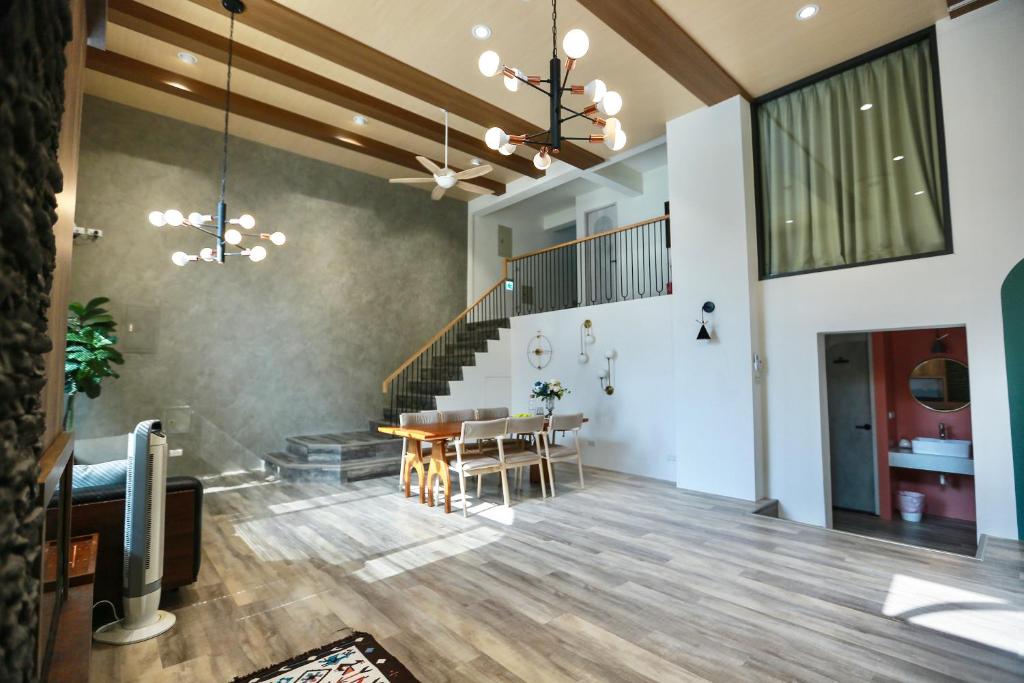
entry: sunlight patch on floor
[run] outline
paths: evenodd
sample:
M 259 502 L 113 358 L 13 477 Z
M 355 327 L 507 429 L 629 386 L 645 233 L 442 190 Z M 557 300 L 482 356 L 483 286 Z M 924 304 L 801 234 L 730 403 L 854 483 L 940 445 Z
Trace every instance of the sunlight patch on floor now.
M 390 488 L 380 487 L 356 489 L 343 491 L 338 493 L 269 505 L 268 510 L 274 514 L 282 514 L 330 506 L 336 504 L 357 501 L 375 497 L 394 492 Z
M 1002 599 L 896 573 L 892 579 L 883 608 L 883 614 L 919 626 L 1024 656 L 1024 611 Z
M 365 563 L 362 569 L 355 571 L 352 575 L 368 583 L 384 580 L 447 558 L 488 545 L 501 539 L 505 535 L 500 531 L 490 527 L 478 527 L 468 531 L 393 552 Z
M 250 481 L 238 484 L 221 486 L 204 487 L 203 494 L 206 495 L 223 492 L 239 490 L 259 486 L 264 486 L 279 483 L 275 481 Z

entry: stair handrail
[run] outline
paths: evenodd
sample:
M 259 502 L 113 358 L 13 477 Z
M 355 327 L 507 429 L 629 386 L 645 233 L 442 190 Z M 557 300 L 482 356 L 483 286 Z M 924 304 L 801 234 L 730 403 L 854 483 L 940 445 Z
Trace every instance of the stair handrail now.
M 664 214 L 634 223 L 580 238 L 570 241 L 553 245 L 530 252 L 505 259 L 506 271 L 507 276 L 507 267 L 508 263 L 528 258 L 551 251 L 563 249 L 578 244 L 605 237 L 661 221 L 669 220 L 671 214 Z
M 454 326 L 464 319 L 489 295 L 499 288 L 504 286 L 507 275 L 507 259 L 506 259 L 502 277 L 482 294 L 469 306 L 454 318 L 421 347 L 407 358 L 404 362 L 385 379 L 382 384 L 382 393 L 387 394 L 391 384 L 398 375 L 429 349 L 439 339 Z

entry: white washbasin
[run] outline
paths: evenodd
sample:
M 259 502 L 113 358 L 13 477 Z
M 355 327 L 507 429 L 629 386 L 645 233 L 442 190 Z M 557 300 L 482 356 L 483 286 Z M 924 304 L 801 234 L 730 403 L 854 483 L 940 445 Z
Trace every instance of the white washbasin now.
M 970 457 L 970 451 L 971 441 L 965 440 L 942 439 L 922 437 L 912 439 L 912 451 L 913 453 L 965 458 Z

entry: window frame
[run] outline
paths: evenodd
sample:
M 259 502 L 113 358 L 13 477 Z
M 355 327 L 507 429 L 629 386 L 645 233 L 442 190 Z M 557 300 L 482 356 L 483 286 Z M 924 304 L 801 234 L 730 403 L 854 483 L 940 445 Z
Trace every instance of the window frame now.
M 954 253 L 950 206 L 945 133 L 942 100 L 939 60 L 935 26 L 913 33 L 753 99 L 750 108 L 751 115 L 758 275 L 760 281 L 801 275 L 952 254 Z M 939 168 L 945 249 L 916 254 L 774 274 L 767 274 L 765 267 L 765 229 L 762 208 L 764 203 L 761 176 L 761 143 L 757 115 L 761 105 L 768 102 L 915 44 L 927 42 L 929 48 L 934 86 L 934 102 L 939 161 Z

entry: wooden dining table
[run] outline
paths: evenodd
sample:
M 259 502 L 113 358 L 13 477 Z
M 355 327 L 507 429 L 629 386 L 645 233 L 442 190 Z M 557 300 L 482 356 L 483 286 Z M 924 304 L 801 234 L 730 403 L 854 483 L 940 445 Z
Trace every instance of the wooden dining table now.
M 447 453 L 447 446 L 449 442 L 461 436 L 463 423 L 459 421 L 401 426 L 381 426 L 377 429 L 382 433 L 406 439 L 406 453 L 403 459 L 404 492 L 406 497 L 411 497 L 411 474 L 414 469 L 418 475 L 420 486 L 419 492 L 420 502 L 430 506 L 434 506 L 433 487 L 434 478 L 439 476 L 444 487 L 444 506 L 446 514 L 451 512 L 451 480 L 449 466 L 449 459 L 455 457 L 455 453 Z M 431 443 L 430 460 L 425 472 L 422 443 Z M 547 420 L 543 429 L 549 428 Z

